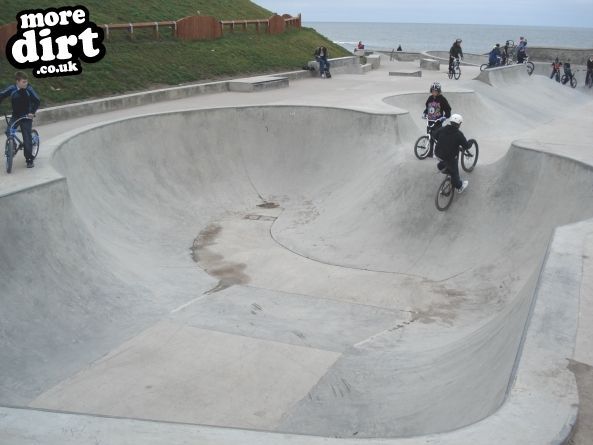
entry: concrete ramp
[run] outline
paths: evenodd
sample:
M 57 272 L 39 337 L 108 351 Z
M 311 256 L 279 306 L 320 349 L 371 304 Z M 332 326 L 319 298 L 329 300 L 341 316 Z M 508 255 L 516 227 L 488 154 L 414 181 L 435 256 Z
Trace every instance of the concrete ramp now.
M 383 99 L 382 112 L 290 105 L 214 108 L 145 115 L 93 125 L 56 138 L 51 164 L 63 177 L 0 196 L 0 281 L 4 284 L 0 299 L 0 405 L 34 409 L 32 417 L 60 413 L 60 426 L 69 412 L 95 425 L 125 424 L 135 431 L 178 431 L 198 438 L 213 433 L 212 443 L 249 443 L 326 443 L 330 436 L 416 444 L 432 442 L 443 444 L 476 443 L 490 435 L 479 428 L 505 433 L 509 417 L 525 422 L 507 403 L 525 388 L 521 414 L 531 410 L 532 385 L 516 372 L 527 340 L 527 322 L 538 310 L 533 296 L 546 291 L 541 265 L 552 257 L 550 242 L 556 228 L 593 217 L 591 165 L 557 153 L 535 137 L 515 137 L 521 130 L 515 119 L 526 106 L 525 131 L 549 123 L 551 104 L 566 91 L 553 89 L 542 98 L 542 78 L 536 79 L 514 69 L 487 74 L 490 84 L 471 79 L 449 97 L 467 117 L 467 132 L 496 138 L 500 127 L 514 134 L 496 162 L 480 162 L 469 177 L 470 189 L 456 197 L 448 212 L 437 212 L 433 200 L 442 177 L 432 160 L 417 161 L 411 146 L 424 129 L 412 109 L 423 104 L 427 91 Z M 535 374 L 541 386 L 554 374 L 566 379 L 561 360 L 552 354 L 537 356 Z M 574 381 L 562 380 L 553 392 L 570 406 Z M 569 423 L 564 407 L 547 421 L 555 432 Z M 552 330 L 546 345 L 570 335 Z M 536 113 L 533 104 L 537 97 L 549 112 Z M 511 391 L 516 378 L 521 382 L 518 393 Z M 9 420 L 18 415 L 12 411 L 0 416 Z M 587 101 L 575 93 L 575 104 Z M 538 375 L 541 363 L 551 364 Z M 569 326 L 570 315 L 559 316 Z

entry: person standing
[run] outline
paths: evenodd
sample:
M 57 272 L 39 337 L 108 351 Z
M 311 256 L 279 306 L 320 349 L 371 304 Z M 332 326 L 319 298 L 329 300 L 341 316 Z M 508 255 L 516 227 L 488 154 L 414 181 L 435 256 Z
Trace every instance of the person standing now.
M 523 63 L 527 55 L 526 53 L 527 41 L 524 37 L 520 37 L 520 39 L 519 43 L 517 47 L 517 63 L 519 64 Z
M 9 128 L 20 118 L 21 120 L 15 126 L 20 128 L 23 138 L 24 152 L 27 168 L 34 168 L 34 158 L 32 154 L 32 120 L 40 104 L 40 98 L 28 82 L 28 76 L 24 73 L 20 71 L 15 73 L 15 84 L 9 86 L 0 92 L 0 103 L 6 98 L 11 97 L 12 113 L 9 123 Z M 24 117 L 28 119 L 22 119 Z
M 562 66 L 562 62 L 560 62 L 558 57 L 557 56 L 552 64 L 551 64 L 553 69 L 551 75 L 550 74 L 550 79 L 554 79 L 558 82 L 560 82 L 560 69 Z
M 593 83 L 593 55 L 591 55 L 587 61 L 587 69 L 586 80 L 585 84 L 590 86 L 589 82 Z

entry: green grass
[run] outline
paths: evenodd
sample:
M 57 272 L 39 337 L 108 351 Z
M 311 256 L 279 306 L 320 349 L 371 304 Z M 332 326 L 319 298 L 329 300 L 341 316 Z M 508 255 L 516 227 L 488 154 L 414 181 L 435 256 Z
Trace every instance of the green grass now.
M 175 20 L 192 15 L 210 15 L 223 20 L 227 19 L 264 18 L 268 17 L 273 13 L 248 0 L 176 0 L 172 1 L 154 0 L 134 0 L 130 1 L 112 0 L 89 0 L 82 2 L 57 2 L 53 0 L 3 0 L 0 10 L 0 25 L 5 23 L 14 22 L 17 13 L 23 10 L 32 9 L 45 9 L 52 7 L 81 4 L 87 7 L 90 13 L 90 20 L 99 25 L 103 24 L 151 21 Z M 279 15 L 286 12 L 297 14 L 299 11 L 278 11 Z
M 313 58 L 314 48 L 322 44 L 328 47 L 331 57 L 350 55 L 345 49 L 332 43 L 312 29 L 302 28 L 273 36 L 250 29 L 246 32 L 237 30 L 217 40 L 184 42 L 173 38 L 169 30 L 162 30 L 163 37 L 157 41 L 149 30 L 135 30 L 135 40 L 130 42 L 125 31 L 112 34 L 112 40 L 104 42 L 107 55 L 99 62 L 92 64 L 82 62 L 83 74 L 75 76 L 38 79 L 30 75 L 30 82 L 42 98 L 42 107 L 167 86 L 299 69 Z M 130 2 L 89 0 L 83 3 L 90 11 L 92 21 L 98 24 L 134 21 L 149 21 L 175 19 L 195 13 L 196 9 L 205 15 L 213 15 L 221 19 L 244 18 L 264 18 L 270 16 L 270 12 L 246 0 L 213 0 L 164 2 L 153 0 Z M 0 20 L 10 21 L 18 11 L 31 7 L 43 8 L 56 5 L 55 1 L 25 1 L 8 0 L 8 7 L 0 8 Z M 0 58 L 0 87 L 14 82 L 14 69 L 8 65 L 5 58 Z M 0 108 L 7 107 L 4 102 Z

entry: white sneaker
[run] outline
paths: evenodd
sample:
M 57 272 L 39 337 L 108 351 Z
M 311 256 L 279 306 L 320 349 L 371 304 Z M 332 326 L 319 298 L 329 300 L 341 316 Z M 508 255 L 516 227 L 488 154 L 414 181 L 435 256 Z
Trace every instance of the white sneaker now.
M 463 182 L 462 180 L 462 186 L 459 188 L 457 190 L 458 193 L 462 193 L 467 187 L 469 182 L 468 180 L 464 180 Z

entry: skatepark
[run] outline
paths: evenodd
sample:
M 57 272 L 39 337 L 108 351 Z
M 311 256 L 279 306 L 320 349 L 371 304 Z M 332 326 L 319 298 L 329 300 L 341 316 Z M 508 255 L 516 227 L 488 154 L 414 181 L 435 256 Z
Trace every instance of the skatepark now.
M 309 78 L 291 80 L 287 87 L 250 92 L 225 91 L 55 120 L 40 118 L 41 149 L 34 170 L 26 170 L 21 154 L 11 174 L 0 174 L 0 278 L 3 283 L 0 358 L 0 444 L 157 444 L 180 443 L 239 444 L 562 444 L 570 437 L 580 408 L 574 363 L 593 366 L 591 319 L 593 271 L 592 90 L 568 88 L 516 65 L 480 73 L 478 66 L 463 66 L 460 80 L 448 79 L 443 63 L 439 71 L 422 70 L 422 77 L 390 76 L 389 72 L 417 70 L 418 62 L 397 62 L 383 56 L 379 67 L 363 74 L 337 70 L 331 79 Z M 413 142 L 426 131 L 421 115 L 431 82 L 440 81 L 454 112 L 464 115 L 463 133 L 479 142 L 480 154 L 475 171 L 461 174 L 470 184 L 446 212 L 438 212 L 433 201 L 442 178 L 433 159 L 416 160 Z

